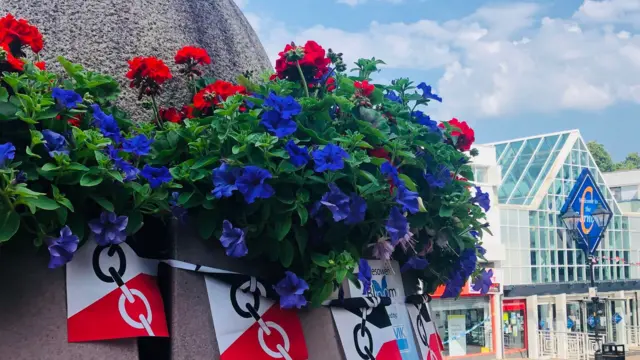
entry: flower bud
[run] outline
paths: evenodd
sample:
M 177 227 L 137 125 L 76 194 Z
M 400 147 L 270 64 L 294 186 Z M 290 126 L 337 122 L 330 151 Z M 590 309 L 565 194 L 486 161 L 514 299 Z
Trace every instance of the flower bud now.
M 6 61 L 8 57 L 7 58 L 7 53 L 1 46 L 0 49 L 0 61 Z
M 290 50 L 285 54 L 287 61 L 291 62 L 295 62 L 300 60 L 304 58 L 305 54 L 304 48 L 302 47 L 294 47 L 294 48 Z
M 427 211 L 423 203 L 423 199 L 420 197 L 418 197 L 419 211 L 422 212 L 427 212 Z

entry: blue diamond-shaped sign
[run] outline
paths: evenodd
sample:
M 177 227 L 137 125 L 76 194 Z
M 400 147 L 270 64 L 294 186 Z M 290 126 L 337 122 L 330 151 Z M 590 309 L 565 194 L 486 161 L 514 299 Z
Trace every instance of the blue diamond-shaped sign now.
M 581 216 L 577 225 L 577 230 L 582 247 L 586 247 L 589 253 L 593 255 L 600 243 L 601 238 L 600 236 L 609 224 L 603 224 L 603 227 L 599 226 L 592 215 L 600 203 L 606 211 L 611 212 L 610 208 L 606 201 L 604 196 L 598 187 L 591 172 L 585 168 L 578 178 L 561 212 L 563 214 L 567 212 L 570 208 Z

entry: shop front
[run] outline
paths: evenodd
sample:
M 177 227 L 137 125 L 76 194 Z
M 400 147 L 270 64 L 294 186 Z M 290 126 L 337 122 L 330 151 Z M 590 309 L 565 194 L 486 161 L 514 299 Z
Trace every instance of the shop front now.
M 513 300 L 504 300 L 502 308 L 502 321 L 504 352 L 505 358 L 527 358 L 527 325 L 526 301 L 523 299 L 515 299 Z
M 467 358 L 482 359 L 495 359 L 496 349 L 496 340 L 493 335 L 495 314 L 496 310 L 493 305 L 493 296 L 499 297 L 499 293 L 490 293 L 486 295 L 476 293 L 466 284 L 459 299 L 441 299 L 444 288 L 438 288 L 432 296 L 432 309 L 439 332 L 443 339 L 444 347 L 444 354 L 447 359 Z

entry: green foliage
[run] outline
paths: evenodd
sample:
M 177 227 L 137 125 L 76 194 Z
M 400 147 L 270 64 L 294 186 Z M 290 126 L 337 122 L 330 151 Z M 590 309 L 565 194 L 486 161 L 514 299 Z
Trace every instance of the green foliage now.
M 468 182 L 454 178 L 459 174 L 471 179 L 468 155 L 456 149 L 450 125 L 441 133 L 417 123 L 410 113 L 417 106 L 428 105 L 408 79 L 399 79 L 390 86 L 377 85 L 366 98 L 355 94 L 354 81 L 366 80 L 385 62 L 375 59 L 357 61 L 358 77 L 336 73 L 336 91 L 311 91 L 309 97 L 296 82 L 284 81 L 261 81 L 253 76 L 242 76 L 238 82 L 253 94 L 232 94 L 212 107 L 196 111 L 194 117 L 179 124 L 161 123 L 150 110 L 148 119 L 137 119 L 133 124 L 124 112 L 113 105 L 120 91 L 113 77 L 92 72 L 63 58 L 58 59 L 67 73 L 63 76 L 39 70 L 29 63 L 21 73 L 2 73 L 0 90 L 0 144 L 11 142 L 16 148 L 16 157 L 0 170 L 0 243 L 22 235 L 40 244 L 67 224 L 79 238 L 86 238 L 90 232 L 86 224 L 104 211 L 128 216 L 127 235 L 133 235 L 143 227 L 146 216 L 174 217 L 172 210 L 183 209 L 203 240 L 218 242 L 224 219 L 245 232 L 249 257 L 269 261 L 304 276 L 311 286 L 310 301 L 317 306 L 352 274 L 359 257 L 371 257 L 374 244 L 389 237 L 385 226 L 392 208 L 403 206 L 397 201 L 398 186 L 392 185 L 380 169 L 387 160 L 377 152 L 386 152 L 399 173 L 399 180 L 418 197 L 419 211 L 407 215 L 413 238 L 406 251 L 399 245 L 393 256 L 401 262 L 445 236 L 449 244 L 426 256 L 433 267 L 418 274 L 431 285 L 439 285 L 455 270 L 458 254 L 465 249 L 475 249 L 476 240 L 467 235 L 470 229 L 484 232 L 484 213 L 471 199 Z M 263 181 L 274 189 L 275 196 L 264 196 L 249 202 L 237 187 L 230 196 L 213 196 L 212 171 L 224 164 L 237 169 L 255 166 L 268 171 L 272 176 Z M 295 116 L 296 132 L 279 138 L 266 130 L 260 119 L 267 110 L 264 99 L 271 93 L 284 97 L 292 94 L 302 111 Z M 284 145 L 290 140 L 312 152 L 331 144 L 338 145 L 348 154 L 342 168 L 317 172 L 315 160 L 296 167 Z M 153 140 L 150 154 L 138 156 L 121 150 L 116 158 L 111 152 L 121 146 L 121 141 L 98 128 L 91 104 L 97 104 L 107 114 L 113 116 L 122 130 L 119 135 L 126 140 L 142 133 Z M 335 184 L 345 195 L 361 197 L 367 204 L 363 222 L 335 221 L 326 202 L 319 203 L 329 190 L 329 184 Z M 141 175 L 130 178 L 122 166 L 122 161 L 139 170 L 146 167 L 167 168 L 173 179 L 156 186 Z M 56 104 L 52 96 L 53 87 L 76 91 L 84 99 L 75 109 L 66 109 Z M 65 135 L 67 152 L 52 153 L 45 135 L 48 130 Z M 423 175 L 436 173 L 441 164 L 452 172 L 443 187 L 431 187 Z M 215 84 L 215 79 L 200 78 L 190 82 L 197 90 Z M 386 91 L 395 91 L 401 96 L 401 104 L 384 98 Z
M 622 162 L 615 163 L 603 145 L 594 141 L 588 141 L 587 146 L 589 151 L 593 157 L 599 169 L 604 172 L 609 172 L 621 170 L 633 170 L 640 169 L 640 153 L 637 152 L 628 154 Z

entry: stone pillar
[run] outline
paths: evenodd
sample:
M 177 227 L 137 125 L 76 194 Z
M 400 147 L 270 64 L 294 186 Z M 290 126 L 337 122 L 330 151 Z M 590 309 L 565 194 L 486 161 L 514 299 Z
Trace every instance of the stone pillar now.
M 52 270 L 48 269 L 48 254 L 45 249 L 36 250 L 30 239 L 12 239 L 1 248 L 0 255 L 0 317 L 0 358 L 15 360 L 32 360 L 36 359 L 59 360 L 79 359 L 88 360 L 138 360 L 138 347 L 136 339 L 79 343 L 67 343 L 67 318 L 65 276 L 64 268 Z
M 496 359 L 502 359 L 504 355 L 503 336 L 503 332 L 502 325 L 503 327 L 502 314 L 502 295 L 498 294 L 490 296 L 491 302 L 491 306 L 493 310 L 491 322 L 492 326 L 492 331 L 494 339 Z
M 567 344 L 568 345 L 566 334 L 568 331 L 567 319 L 568 317 L 567 313 L 566 294 L 554 295 L 554 299 L 556 311 L 556 321 L 554 329 L 557 335 L 558 339 L 558 357 L 561 359 L 567 358 L 568 352 Z
M 161 263 L 160 276 L 168 297 L 165 297 L 171 337 L 170 360 L 210 359 L 215 360 L 220 359 L 205 282 L 203 274 L 169 267 Z M 193 233 L 189 226 L 172 231 L 170 243 L 170 258 L 191 263 L 219 268 L 264 278 L 268 278 L 274 267 L 267 263 L 257 264 L 227 257 L 217 241 L 211 240 L 203 240 Z M 309 360 L 322 360 L 326 359 L 345 360 L 330 310 L 326 308 L 299 311 L 309 355 Z
M 120 104 L 141 120 L 149 119 L 152 114 L 136 104 L 137 92 L 129 88 L 129 82 L 125 77 L 128 67 L 127 60 L 137 56 L 156 56 L 163 60 L 172 70 L 174 77 L 167 85 L 159 103 L 163 105 L 180 106 L 190 100 L 185 82 L 178 72 L 173 60 L 177 50 L 186 45 L 205 47 L 214 63 L 207 67 L 207 75 L 226 80 L 235 80 L 238 75 L 248 70 L 258 74 L 272 67 L 258 38 L 234 0 L 148 0 L 141 1 L 87 0 L 56 0 L 55 4 L 40 0 L 1 0 L 0 5 L 0 17 L 8 12 L 25 19 L 38 27 L 44 36 L 45 46 L 41 54 L 50 69 L 61 70 L 56 61 L 57 56 L 65 56 L 71 61 L 80 63 L 90 70 L 106 73 L 119 80 L 122 86 Z
M 537 295 L 533 295 L 526 298 L 527 322 L 527 335 L 528 351 L 528 355 L 530 359 L 539 359 L 539 347 L 538 324 L 538 299 Z
M 618 300 L 614 302 L 614 307 L 615 309 L 612 318 L 617 312 L 623 319 L 618 323 L 612 323 L 612 326 L 615 327 L 616 333 L 616 344 L 627 344 L 626 335 L 626 328 L 628 312 L 627 307 L 624 291 L 619 291 L 614 293 L 613 298 Z

